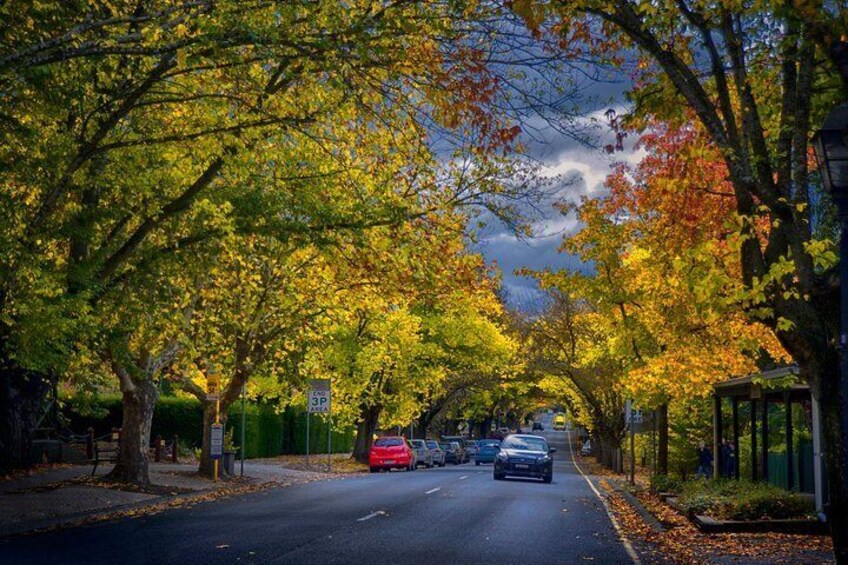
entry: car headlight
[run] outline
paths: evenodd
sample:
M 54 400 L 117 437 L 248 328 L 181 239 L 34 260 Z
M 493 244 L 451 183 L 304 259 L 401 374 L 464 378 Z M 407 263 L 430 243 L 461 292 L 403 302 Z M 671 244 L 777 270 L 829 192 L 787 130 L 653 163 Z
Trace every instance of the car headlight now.
M 537 459 L 537 463 L 547 463 L 550 459 L 551 458 L 547 455 L 545 455 Z
M 499 461 L 503 462 L 507 462 L 508 461 L 508 457 L 507 455 L 502 453 L 498 453 L 495 458 Z

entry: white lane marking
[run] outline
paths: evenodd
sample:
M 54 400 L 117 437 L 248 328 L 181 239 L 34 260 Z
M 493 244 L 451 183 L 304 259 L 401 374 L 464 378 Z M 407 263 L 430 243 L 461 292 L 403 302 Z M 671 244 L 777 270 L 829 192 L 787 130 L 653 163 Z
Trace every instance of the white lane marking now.
M 569 450 L 573 464 L 589 485 L 591 489 L 601 502 L 613 526 L 616 531 L 621 542 L 624 547 L 626 552 L 635 565 L 642 565 L 641 561 L 630 541 L 625 535 L 618 521 L 612 512 L 606 500 L 576 462 L 571 442 L 571 434 L 568 433 Z
M 363 522 L 371 519 L 375 517 L 384 515 L 387 514 L 383 511 L 377 511 L 357 519 L 358 522 Z
M 437 487 L 425 492 L 425 494 L 431 494 L 440 490 L 441 490 L 441 487 Z
M 459 480 L 463 480 L 468 478 L 467 474 L 466 476 L 463 476 L 459 477 Z

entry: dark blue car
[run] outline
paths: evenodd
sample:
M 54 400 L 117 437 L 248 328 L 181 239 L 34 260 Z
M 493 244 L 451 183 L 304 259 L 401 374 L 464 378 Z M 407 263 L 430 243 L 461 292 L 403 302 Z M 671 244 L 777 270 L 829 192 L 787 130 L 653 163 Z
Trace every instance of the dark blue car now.
M 494 463 L 497 454 L 500 446 L 500 440 L 494 439 L 482 439 L 477 441 L 477 453 L 475 459 L 475 465 L 479 465 L 482 463 Z

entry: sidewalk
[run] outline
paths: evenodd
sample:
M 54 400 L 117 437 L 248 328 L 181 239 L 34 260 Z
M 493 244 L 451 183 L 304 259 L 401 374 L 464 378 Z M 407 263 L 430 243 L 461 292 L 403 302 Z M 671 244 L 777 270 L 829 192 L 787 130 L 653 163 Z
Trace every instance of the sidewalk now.
M 238 476 L 240 465 L 236 463 L 236 476 L 230 480 L 216 482 L 197 475 L 197 465 L 185 463 L 150 463 L 150 478 L 153 488 L 148 492 L 126 490 L 124 486 L 104 482 L 101 478 L 111 470 L 109 464 L 100 468 L 95 478 L 90 478 L 91 465 L 63 466 L 41 470 L 31 475 L 0 482 L 0 537 L 124 516 L 141 515 L 177 506 L 183 506 L 214 498 L 248 492 L 262 488 L 292 485 L 332 477 L 324 473 L 287 469 L 278 464 L 246 461 L 244 478 Z
M 720 565 L 742 564 L 747 565 L 772 565 L 777 564 L 798 565 L 833 564 L 832 548 L 829 537 L 780 534 L 753 534 L 749 533 L 727 534 L 706 534 L 701 532 L 686 518 L 661 501 L 642 484 L 635 488 L 628 486 L 625 476 L 615 474 L 597 464 L 592 457 L 577 457 L 577 462 L 605 497 L 628 538 L 636 546 L 643 565 L 697 564 Z

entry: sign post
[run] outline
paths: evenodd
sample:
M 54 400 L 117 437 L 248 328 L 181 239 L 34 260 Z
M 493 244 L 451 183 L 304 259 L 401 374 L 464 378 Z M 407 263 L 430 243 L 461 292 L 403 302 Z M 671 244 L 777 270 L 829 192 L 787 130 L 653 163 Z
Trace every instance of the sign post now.
M 316 413 L 327 414 L 328 432 L 328 470 L 331 464 L 330 460 L 331 456 L 330 446 L 331 438 L 331 404 L 330 379 L 312 379 L 310 382 L 310 389 L 308 394 L 307 415 L 307 439 L 306 443 L 307 459 L 307 466 L 309 466 L 309 437 L 310 417 L 312 413 Z
M 632 400 L 626 400 L 625 407 L 625 421 L 629 434 L 630 442 L 629 481 L 631 485 L 635 485 L 635 426 L 637 418 L 641 421 L 641 411 L 637 411 L 635 404 Z
M 219 475 L 219 461 L 223 455 L 223 443 L 224 431 L 219 419 L 220 405 L 220 399 L 218 394 L 207 394 L 206 400 L 210 402 L 214 401 L 216 406 L 215 413 L 215 422 L 211 425 L 210 442 L 210 457 L 213 461 L 213 480 L 217 482 Z
M 242 386 L 242 403 L 241 426 L 240 467 L 240 476 L 244 476 L 245 443 L 246 437 L 246 382 Z

